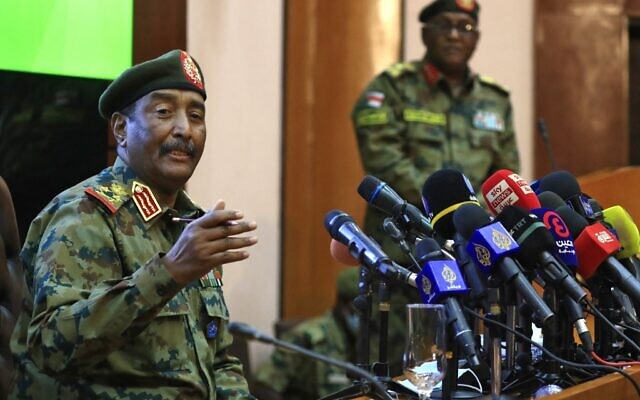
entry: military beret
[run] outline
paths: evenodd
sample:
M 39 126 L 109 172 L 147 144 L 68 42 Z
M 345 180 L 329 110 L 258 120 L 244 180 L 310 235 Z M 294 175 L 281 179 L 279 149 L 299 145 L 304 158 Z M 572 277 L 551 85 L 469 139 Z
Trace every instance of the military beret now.
M 436 0 L 423 8 L 419 15 L 419 22 L 426 23 L 431 18 L 443 12 L 461 12 L 469 14 L 473 19 L 477 21 L 480 7 L 478 3 L 474 0 Z
M 339 297 L 344 298 L 355 298 L 358 294 L 359 271 L 359 267 L 347 267 L 340 272 L 337 278 L 337 288 Z
M 180 89 L 196 91 L 206 99 L 206 94 L 202 72 L 196 61 L 186 52 L 182 50 L 173 50 L 154 59 L 132 66 L 120 74 L 105 90 L 100 97 L 98 105 L 99 112 L 102 117 L 108 119 L 115 112 L 121 110 L 152 91 L 162 89 Z

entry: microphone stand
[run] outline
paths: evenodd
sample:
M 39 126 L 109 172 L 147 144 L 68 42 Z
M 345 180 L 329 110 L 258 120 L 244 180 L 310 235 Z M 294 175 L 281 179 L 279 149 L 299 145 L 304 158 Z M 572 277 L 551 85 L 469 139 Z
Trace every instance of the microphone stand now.
M 502 393 L 502 369 L 501 342 L 503 334 L 502 330 L 499 326 L 492 324 L 485 324 L 485 328 L 490 344 L 489 359 L 490 357 L 490 378 L 491 396 L 492 400 L 515 400 L 514 398 Z M 500 319 L 499 288 L 489 288 L 489 294 L 490 308 L 492 312 L 487 313 L 485 317 L 494 320 Z
M 389 371 L 387 359 L 387 346 L 389 302 L 389 293 L 386 281 L 382 278 L 379 283 L 380 336 L 379 341 L 379 361 L 370 366 L 370 332 L 372 301 L 371 288 L 372 274 L 365 266 L 360 266 L 359 295 L 354 301 L 354 305 L 360 314 L 360 324 L 357 345 L 357 360 L 356 365 L 361 369 L 373 371 L 376 381 L 385 388 L 385 394 L 389 397 L 389 391 L 399 394 L 405 394 L 416 395 L 413 391 L 394 381 L 389 376 Z M 360 379 L 347 373 L 348 377 L 354 379 L 352 385 L 325 396 L 319 400 L 346 400 L 361 397 L 367 395 L 379 400 L 388 398 L 371 391 L 370 384 L 366 380 Z
M 232 322 L 228 325 L 229 331 L 234 335 L 238 335 L 246 338 L 255 340 L 289 350 L 309 358 L 342 368 L 362 379 L 363 393 L 376 399 L 383 400 L 394 400 L 386 391 L 383 385 L 372 375 L 368 372 L 349 363 L 331 358 L 297 345 L 280 340 L 265 334 L 244 323 Z

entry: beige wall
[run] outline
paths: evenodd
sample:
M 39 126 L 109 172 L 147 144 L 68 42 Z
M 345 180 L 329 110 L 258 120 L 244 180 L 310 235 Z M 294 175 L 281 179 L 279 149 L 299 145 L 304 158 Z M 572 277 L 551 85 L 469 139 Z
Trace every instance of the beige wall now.
M 281 172 L 281 135 L 283 6 L 281 0 L 252 0 L 230 1 L 189 0 L 188 5 L 188 50 L 199 62 L 203 70 L 208 97 L 206 118 L 208 135 L 205 153 L 196 172 L 189 183 L 188 190 L 196 202 L 204 207 L 211 206 L 219 198 L 225 199 L 228 207 L 244 211 L 246 217 L 257 221 L 259 242 L 252 250 L 249 260 L 229 265 L 224 269 L 224 293 L 233 320 L 248 322 L 266 332 L 271 332 L 271 324 L 277 318 L 279 305 Z M 272 350 L 264 345 L 255 344 L 251 346 L 253 366 Z
M 492 77 L 510 89 L 514 109 L 515 125 L 519 149 L 521 154 L 521 176 L 530 181 L 533 177 L 533 153 L 534 121 L 533 108 L 534 104 L 533 91 L 533 36 L 534 0 L 480 0 L 481 9 L 479 19 L 481 38 L 471 63 L 473 70 Z M 424 48 L 420 36 L 420 24 L 417 19 L 420 10 L 428 2 L 424 0 L 405 0 L 405 14 L 407 18 L 405 29 L 405 59 L 421 58 L 424 54 Z
M 217 198 L 225 198 L 229 207 L 243 210 L 247 217 L 257 220 L 260 242 L 252 251 L 249 260 L 225 268 L 225 295 L 233 320 L 245 321 L 269 333 L 273 322 L 278 316 L 280 283 L 280 254 L 282 103 L 282 63 L 284 7 L 283 0 L 188 0 L 188 49 L 200 63 L 204 71 L 208 95 L 207 106 L 207 120 L 209 135 L 205 154 L 198 169 L 189 184 L 189 191 L 197 202 L 205 206 L 213 204 Z M 533 0 L 483 0 L 481 15 L 482 38 L 472 64 L 474 69 L 491 76 L 511 88 L 515 112 L 515 121 L 523 164 L 522 173 L 527 180 L 532 178 L 533 76 L 532 48 Z M 423 52 L 416 15 L 426 1 L 422 0 L 406 0 L 406 59 L 421 57 Z M 252 364 L 254 368 L 272 349 L 255 344 L 252 348 Z

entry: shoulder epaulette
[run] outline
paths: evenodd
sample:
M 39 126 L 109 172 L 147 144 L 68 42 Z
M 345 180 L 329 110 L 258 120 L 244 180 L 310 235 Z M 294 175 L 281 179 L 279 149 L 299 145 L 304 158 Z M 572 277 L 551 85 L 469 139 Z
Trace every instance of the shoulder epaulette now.
M 84 190 L 87 195 L 99 201 L 111 214 L 115 214 L 122 204 L 131 197 L 130 191 L 120 183 L 116 181 L 105 183 L 97 183 L 94 185 L 89 187 Z
M 494 78 L 484 75 L 478 75 L 478 80 L 482 83 L 486 85 L 494 88 L 507 95 L 511 92 L 510 91 L 509 88 L 497 82 Z
M 416 68 L 414 64 L 410 62 L 399 62 L 392 65 L 385 70 L 385 73 L 393 78 L 397 78 L 408 72 L 415 72 Z

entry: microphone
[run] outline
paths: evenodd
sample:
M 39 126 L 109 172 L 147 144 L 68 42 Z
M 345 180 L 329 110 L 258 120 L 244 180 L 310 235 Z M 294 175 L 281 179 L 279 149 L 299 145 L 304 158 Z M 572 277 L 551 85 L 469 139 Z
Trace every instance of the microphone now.
M 463 313 L 458 299 L 453 296 L 464 294 L 468 291 L 459 268 L 455 260 L 445 256 L 438 243 L 433 238 L 427 238 L 420 241 L 416 247 L 416 254 L 418 259 L 424 266 L 418 278 L 420 284 L 418 288 L 423 301 L 430 304 L 437 303 L 443 303 L 448 317 L 447 324 L 452 326 L 456 343 L 471 366 L 476 366 L 480 365 L 473 334 Z
M 537 122 L 538 131 L 545 145 L 545 149 L 547 153 L 551 166 L 552 170 L 557 170 L 557 164 L 553 154 L 549 139 L 549 136 L 545 120 L 543 118 L 539 118 Z
M 597 271 L 618 286 L 636 302 L 640 302 L 640 282 L 615 258 L 611 256 L 620 250 L 620 243 L 611 232 L 600 223 L 595 221 L 591 226 L 585 218 L 567 206 L 562 206 L 556 210 L 565 222 L 573 236 L 578 258 L 578 272 L 586 279 L 593 277 Z
M 245 323 L 237 322 L 230 322 L 228 325 L 229 332 L 236 336 L 244 338 L 248 340 L 256 340 L 260 342 L 273 345 L 277 347 L 285 349 L 312 359 L 341 368 L 351 373 L 355 376 L 358 376 L 369 382 L 382 397 L 386 399 L 392 400 L 392 398 L 387 392 L 384 386 L 378 381 L 376 377 L 363 369 L 349 363 L 322 355 L 300 346 L 277 339 L 271 336 L 259 331 L 255 328 Z
M 562 304 L 566 314 L 574 325 L 575 327 L 581 342 L 587 353 L 591 353 L 593 350 L 593 341 L 584 316 L 583 310 L 579 303 L 567 295 L 563 296 Z
M 566 204 L 562 198 L 554 192 L 550 191 L 543 191 L 538 194 L 538 198 L 540 202 L 541 207 L 554 210 Z
M 443 239 L 451 239 L 454 235 L 456 231 L 453 222 L 453 214 L 457 208 L 464 204 L 469 203 L 479 205 L 475 192 L 468 178 L 459 171 L 452 169 L 440 169 L 429 176 L 424 183 L 422 190 L 422 197 L 427 216 L 430 220 L 435 232 Z
M 538 273 L 542 276 L 543 280 L 556 288 L 564 290 L 571 298 L 578 302 L 582 302 L 588 294 L 567 271 L 565 267 L 552 253 L 556 247 L 554 238 L 545 225 L 535 216 L 516 206 L 506 206 L 496 218 L 505 227 L 520 246 L 516 257 L 523 266 L 530 260 L 536 261 Z
M 578 181 L 573 175 L 566 171 L 561 170 L 553 172 L 539 180 L 539 192 L 550 191 L 556 193 L 579 214 L 587 219 L 593 217 L 593 210 L 591 205 L 587 198 L 582 193 Z
M 540 208 L 540 203 L 535 193 L 524 179 L 514 172 L 504 169 L 502 169 L 491 175 L 482 185 L 482 194 L 488 206 L 493 213 L 497 215 L 506 207 L 512 205 L 516 205 L 528 210 L 536 208 Z
M 418 208 L 405 200 L 396 193 L 388 184 L 373 176 L 367 174 L 361 182 L 357 190 L 361 197 L 365 199 L 367 203 L 393 217 L 395 221 L 403 228 L 408 231 L 412 230 L 424 236 L 432 236 L 433 230 L 428 220 Z
M 623 207 L 616 205 L 603 210 L 604 221 L 615 229 L 616 235 L 622 247 L 622 250 L 616 254 L 616 258 L 623 259 L 634 257 L 640 252 L 640 235 L 638 228 L 629 214 Z
M 540 298 L 535 290 L 523 274 L 518 265 L 509 255 L 516 253 L 519 247 L 517 243 L 509 234 L 500 222 L 491 222 L 490 216 L 478 205 L 466 204 L 459 207 L 453 215 L 453 221 L 456 228 L 468 241 L 467 252 L 476 263 L 485 273 L 491 274 L 494 268 L 506 283 L 513 284 L 534 312 L 534 318 L 537 326 L 541 327 L 550 322 L 554 315 L 545 302 Z
M 417 275 L 393 262 L 383 251 L 377 243 L 363 232 L 355 222 L 351 216 L 339 210 L 332 210 L 325 215 L 324 224 L 331 237 L 341 243 L 348 247 L 349 253 L 363 265 L 370 269 L 375 270 L 387 277 L 410 285 L 417 288 L 416 281 Z

